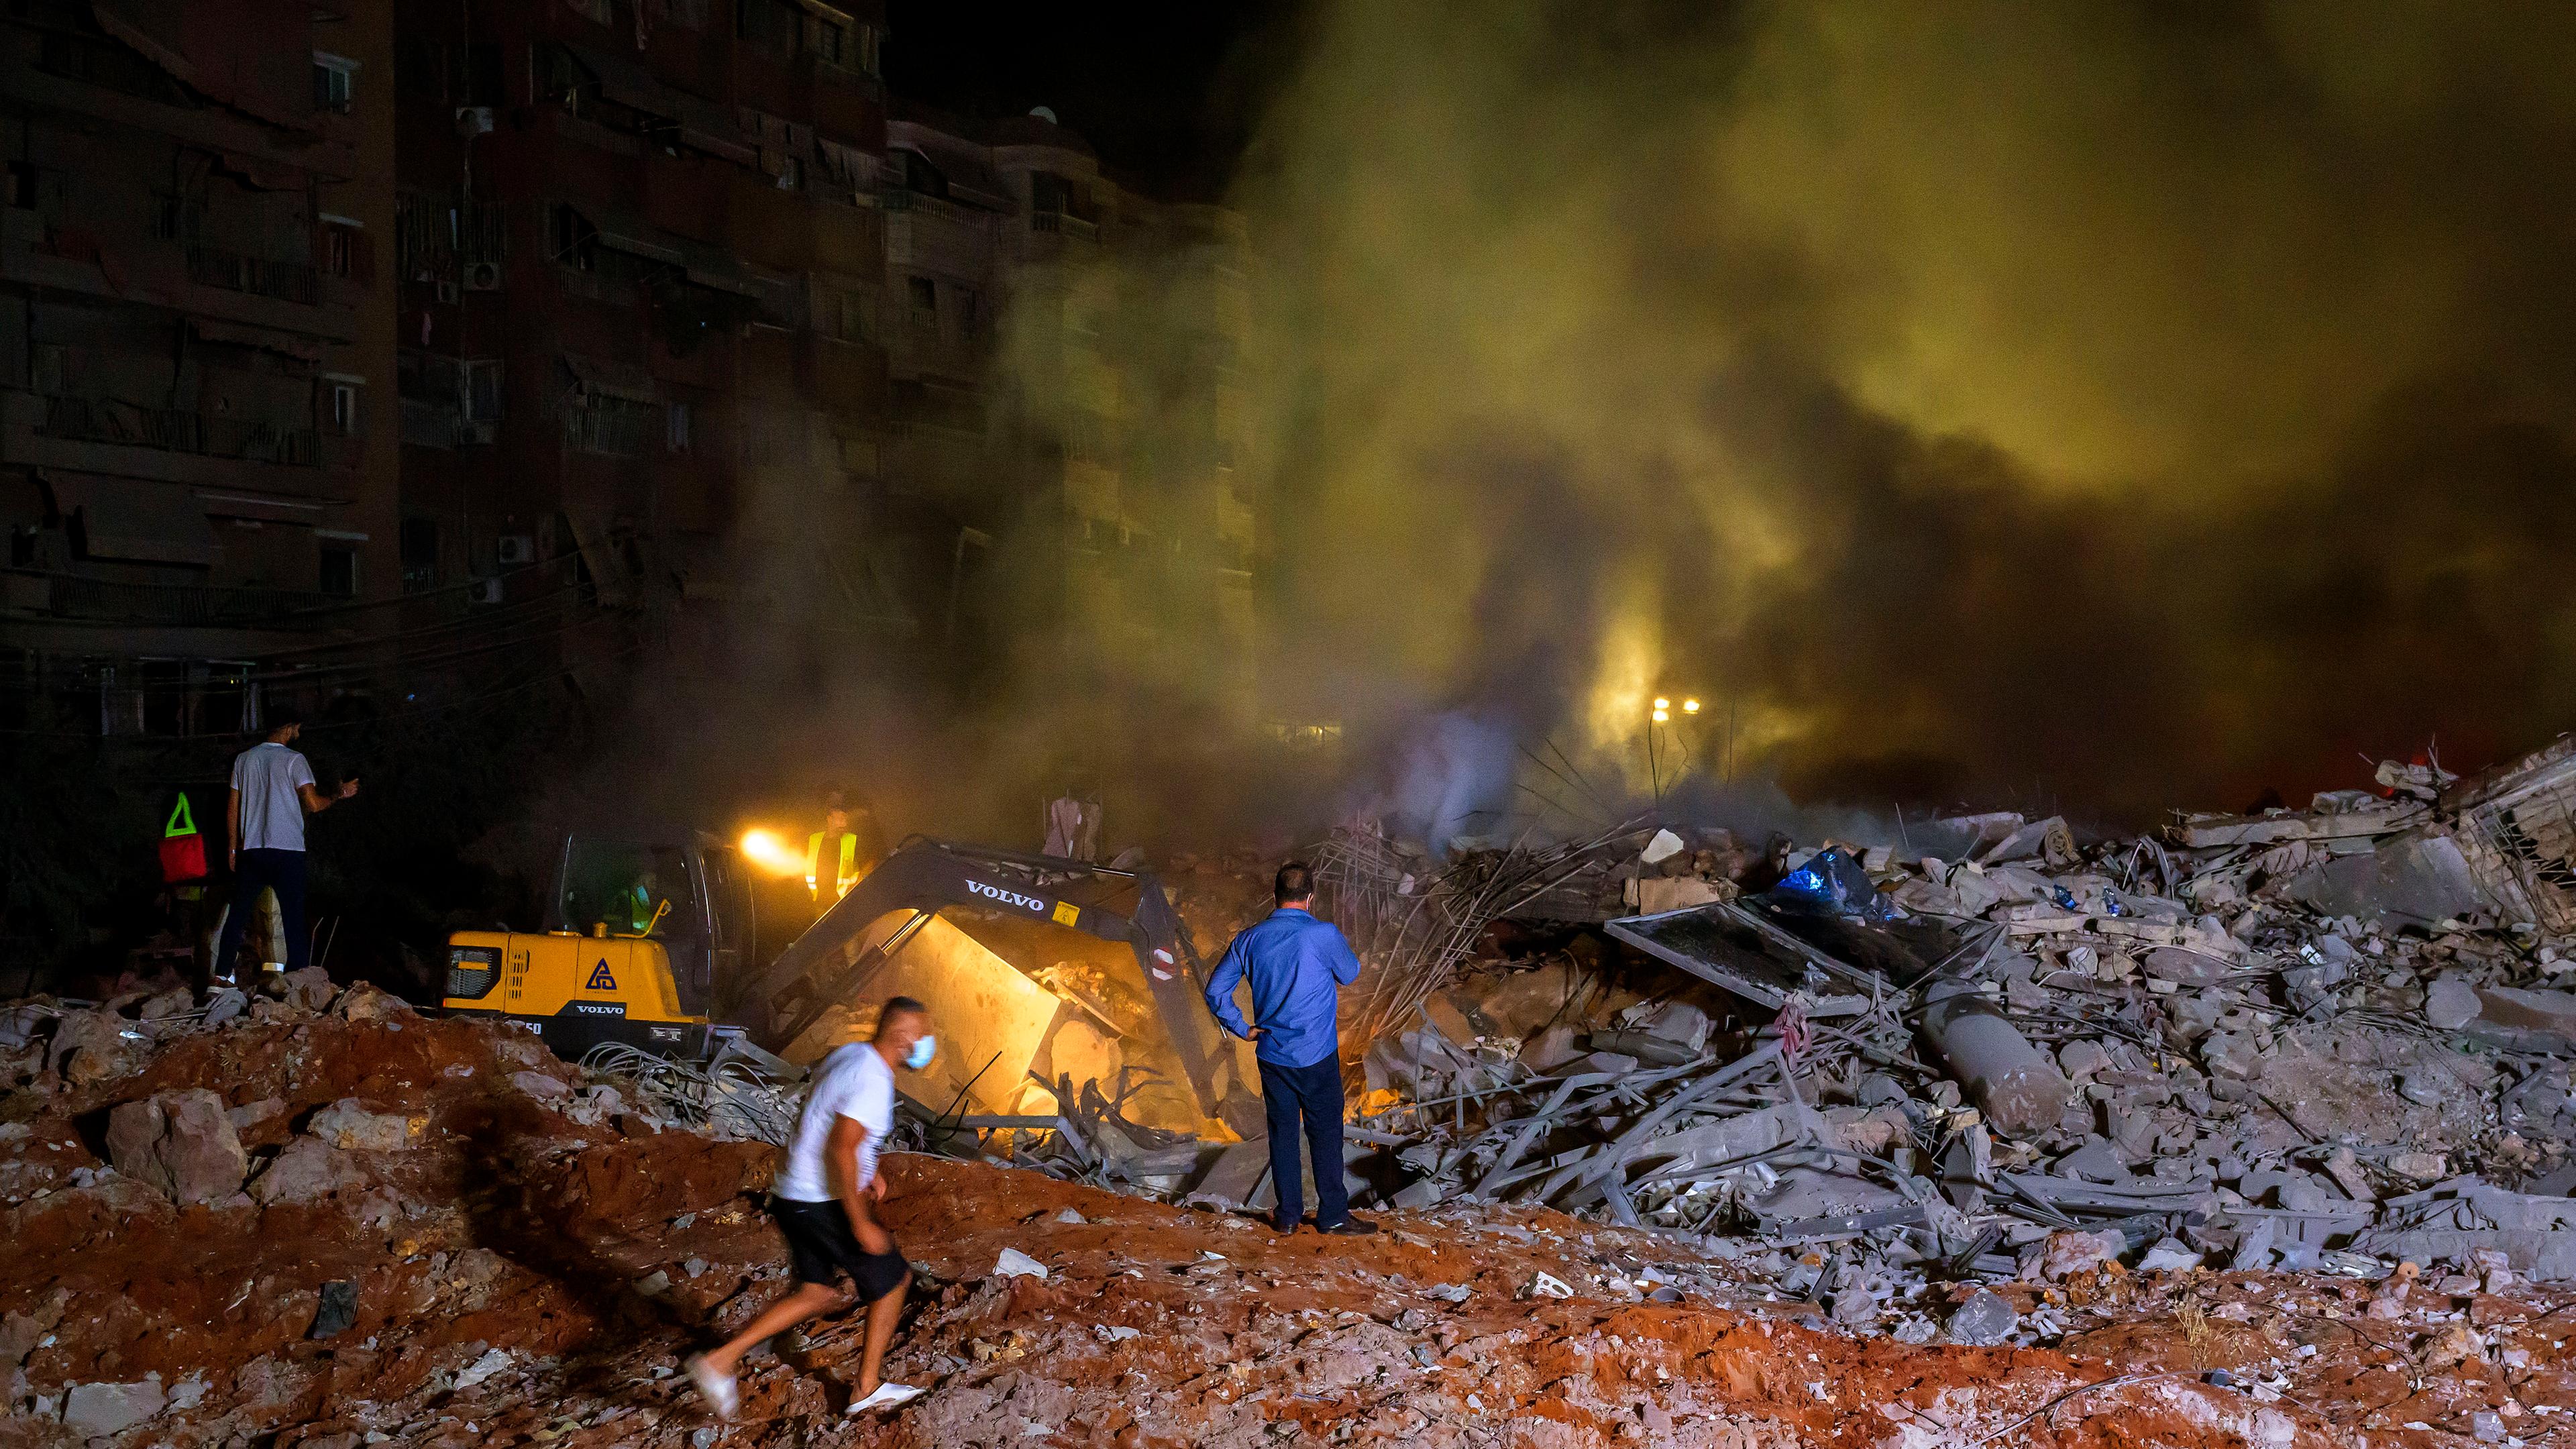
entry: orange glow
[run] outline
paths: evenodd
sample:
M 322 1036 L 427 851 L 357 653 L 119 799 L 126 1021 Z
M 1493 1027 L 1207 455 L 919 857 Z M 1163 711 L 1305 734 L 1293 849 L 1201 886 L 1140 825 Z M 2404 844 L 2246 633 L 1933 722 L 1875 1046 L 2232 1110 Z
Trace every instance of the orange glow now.
M 745 832 L 740 841 L 741 853 L 759 869 L 779 876 L 801 876 L 804 870 L 804 856 L 773 832 L 755 828 Z

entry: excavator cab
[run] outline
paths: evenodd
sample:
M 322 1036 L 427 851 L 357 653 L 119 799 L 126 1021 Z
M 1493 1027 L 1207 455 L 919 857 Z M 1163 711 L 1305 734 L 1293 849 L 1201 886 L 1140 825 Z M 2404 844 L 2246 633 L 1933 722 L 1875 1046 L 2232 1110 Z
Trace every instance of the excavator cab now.
M 755 920 L 747 870 L 731 846 L 700 830 L 652 838 L 569 836 L 560 858 L 543 933 L 459 932 L 450 938 L 446 1012 L 507 1018 L 536 1030 L 558 1054 L 572 1060 L 603 1042 L 621 1042 L 674 1057 L 696 1058 L 711 1049 L 713 1003 L 749 953 Z

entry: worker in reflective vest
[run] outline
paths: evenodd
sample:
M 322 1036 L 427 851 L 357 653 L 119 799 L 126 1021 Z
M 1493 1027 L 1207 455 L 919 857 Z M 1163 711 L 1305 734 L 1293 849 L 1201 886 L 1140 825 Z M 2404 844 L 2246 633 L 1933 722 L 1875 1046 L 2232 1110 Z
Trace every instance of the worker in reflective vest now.
M 845 896 L 859 879 L 859 838 L 850 828 L 849 814 L 837 794 L 831 797 L 827 809 L 825 828 L 810 835 L 805 860 L 805 875 L 810 897 L 820 906 L 827 906 Z M 830 902 L 824 901 L 820 893 L 826 861 L 834 866 L 834 891 Z

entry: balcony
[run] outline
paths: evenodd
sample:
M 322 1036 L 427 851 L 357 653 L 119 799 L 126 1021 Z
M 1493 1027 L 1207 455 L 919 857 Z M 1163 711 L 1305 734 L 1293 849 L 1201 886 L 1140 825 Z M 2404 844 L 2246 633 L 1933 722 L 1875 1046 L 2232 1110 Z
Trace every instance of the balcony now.
M 308 612 L 346 601 L 309 591 L 117 582 L 9 569 L 12 602 L 23 601 L 30 612 L 62 618 L 109 621 L 138 626 L 299 628 L 314 626 L 324 621 Z
M 236 460 L 312 467 L 319 462 L 319 436 L 311 429 L 281 428 L 267 422 L 204 416 L 190 412 L 100 403 L 77 397 L 48 398 L 46 414 L 37 431 L 39 435 L 69 441 L 94 442 Z
M 1032 232 L 1069 236 L 1088 241 L 1097 241 L 1100 229 L 1098 223 L 1066 212 L 1050 211 L 1036 211 L 1031 214 L 1030 223 Z
M 318 273 L 308 264 L 251 257 L 212 247 L 192 245 L 186 249 L 190 280 L 203 285 L 308 305 L 318 304 L 320 294 Z

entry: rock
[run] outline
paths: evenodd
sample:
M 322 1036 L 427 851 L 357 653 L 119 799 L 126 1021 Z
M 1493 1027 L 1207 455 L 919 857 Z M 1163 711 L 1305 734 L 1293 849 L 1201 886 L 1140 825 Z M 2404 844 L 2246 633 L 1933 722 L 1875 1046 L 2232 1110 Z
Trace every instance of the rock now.
M 1537 1037 L 1526 1041 L 1519 1055 L 1520 1062 L 1534 1072 L 1547 1073 L 1583 1056 L 1585 1049 L 1578 1044 L 1580 1033 L 1574 1025 L 1559 1023 L 1545 1027 Z
M 2385 1162 L 2387 1169 L 2397 1175 L 2419 1183 L 2434 1183 L 2449 1175 L 2446 1156 L 2438 1152 L 2411 1151 L 2391 1155 Z
M 47 1063 L 69 1086 L 88 1087 L 128 1074 L 140 1063 L 141 1043 L 137 1037 L 129 1036 L 130 1026 L 121 1016 L 105 1010 L 67 1013 L 57 1024 Z
M 2069 1079 L 2079 1083 L 2110 1067 L 2110 1054 L 2096 1041 L 2079 1038 L 2063 1044 L 2058 1053 L 2062 1069 Z
M 370 1112 L 354 1098 L 345 1098 L 315 1113 L 306 1124 L 309 1134 L 342 1150 L 373 1151 L 397 1151 L 416 1145 L 427 1129 L 428 1116 Z
M 508 1079 L 512 1085 L 528 1095 L 543 1100 L 569 1099 L 573 1089 L 557 1077 L 542 1072 L 522 1071 L 511 1073 Z
M 2062 1230 L 2052 1233 L 2047 1240 L 2041 1263 L 2042 1277 L 2051 1281 L 2107 1263 L 2114 1263 L 2127 1244 L 2116 1228 L 2096 1232 Z
M 149 998 L 138 1007 L 138 1017 L 144 1021 L 158 1021 L 190 1011 L 195 1005 L 192 992 L 182 985 Z
M 1573 1297 L 1573 1289 L 1561 1280 L 1543 1271 L 1535 1274 L 1531 1281 L 1524 1287 L 1523 1297 L 1543 1297 L 1565 1299 Z
M 354 1281 L 335 1280 L 322 1283 L 317 1311 L 307 1335 L 309 1339 L 328 1339 L 346 1331 L 356 1322 L 358 1302 L 358 1286 Z
M 225 1115 L 238 1136 L 256 1134 L 286 1114 L 286 1104 L 278 1098 L 267 1098 L 228 1109 Z
M 354 1023 L 415 1017 L 417 1013 L 408 1003 L 370 984 L 358 983 L 347 989 L 331 1012 Z
M 2160 946 L 2148 950 L 2140 960 L 2140 971 L 2149 978 L 2191 986 L 2209 985 L 2224 979 L 2230 972 L 2229 962 L 2223 957 L 2180 946 Z
M 2125 1160 L 2111 1143 L 2095 1137 L 2054 1163 L 2057 1174 L 2103 1184 L 2126 1184 L 2133 1178 Z
M 291 1141 L 250 1184 L 251 1197 L 263 1205 L 307 1202 L 345 1188 L 362 1185 L 367 1179 L 343 1151 L 309 1135 Z
M 2260 1075 L 2260 1062 L 2258 1049 L 2252 1036 L 2237 1032 L 2216 1030 L 2202 1041 L 2199 1048 L 2203 1064 L 2212 1076 L 2238 1081 L 2250 1081 Z
M 70 1385 L 65 1396 L 62 1423 L 83 1436 L 110 1436 L 160 1414 L 167 1401 L 159 1376 L 155 1373 L 136 1383 L 87 1383 Z
M 1990 1290 L 1981 1288 L 1971 1294 L 1950 1316 L 1944 1328 L 1944 1336 L 1950 1343 L 1968 1346 L 1991 1346 L 2005 1342 L 2019 1324 L 2019 1316 L 2008 1301 Z
M 458 1374 L 453 1387 L 461 1391 L 479 1384 L 508 1368 L 513 1360 L 508 1351 L 496 1348 L 488 1350 Z
M 107 1139 L 110 1161 L 120 1173 L 155 1187 L 177 1204 L 199 1204 L 220 1201 L 238 1192 L 248 1171 L 248 1159 L 218 1095 L 206 1089 L 162 1092 L 144 1100 L 122 1104 L 110 1112 Z
M 2426 1022 L 2439 1030 L 2450 1031 L 2464 1027 L 2479 1016 L 2482 1006 L 2478 991 L 2466 982 L 2454 976 L 2445 976 L 2435 981 L 2428 991 L 2424 1012 Z
M 1044 1265 L 1016 1248 L 1005 1247 L 1000 1252 L 991 1275 L 997 1277 L 1032 1277 L 1044 1282 L 1049 1272 Z
M 2203 1255 L 2175 1238 L 2165 1237 L 2149 1247 L 2138 1265 L 2139 1272 L 2166 1271 L 2183 1271 L 2200 1267 L 2204 1260 Z
M 289 1006 L 318 1014 L 328 1009 L 337 990 L 324 969 L 317 966 L 309 966 L 300 970 L 284 973 L 281 983 L 284 999 Z
M 631 1281 L 630 1285 L 637 1294 L 649 1298 L 657 1297 L 668 1291 L 672 1285 L 672 1278 L 666 1269 L 656 1269 Z

